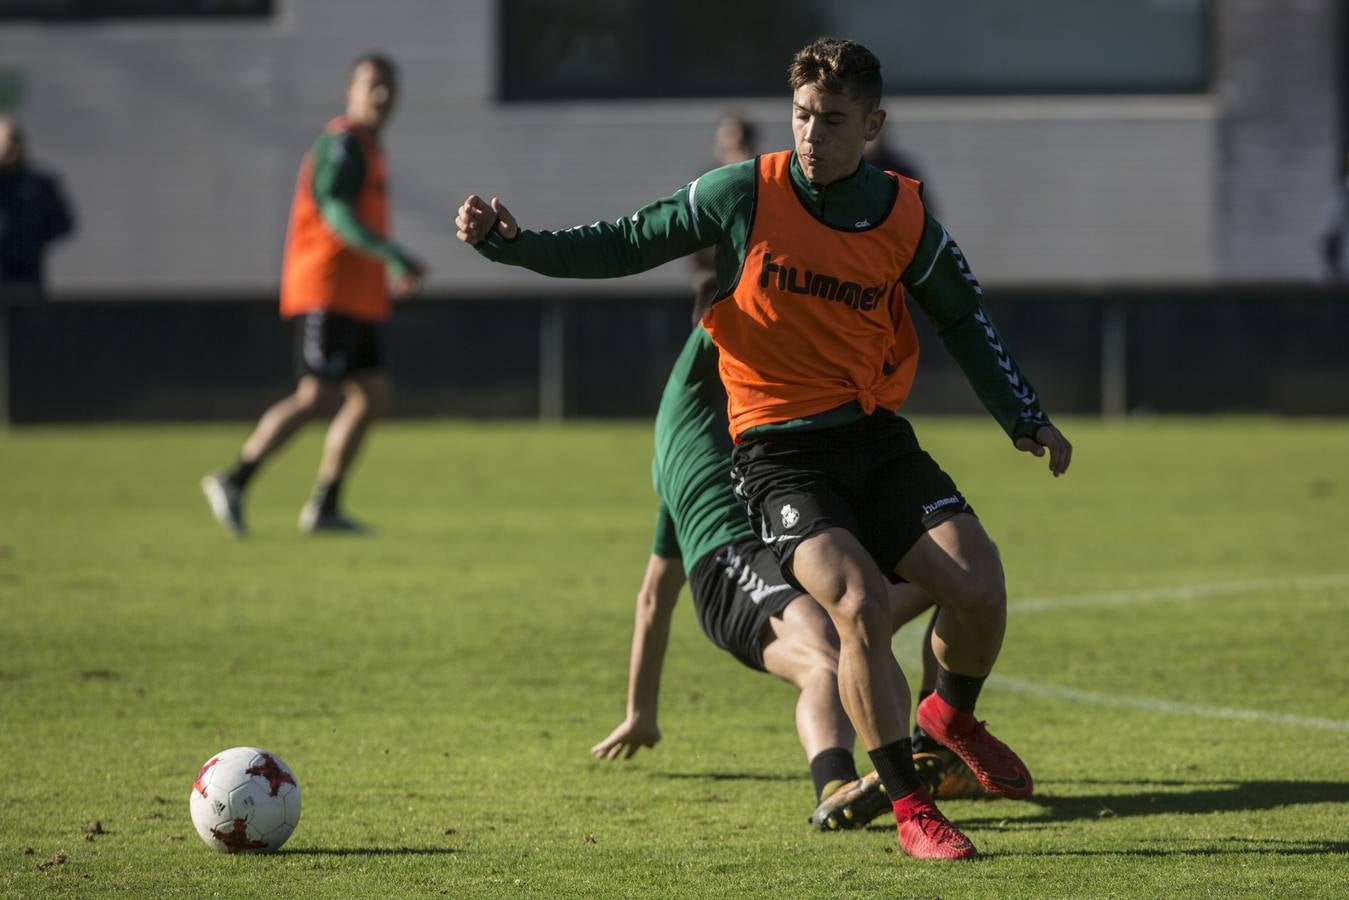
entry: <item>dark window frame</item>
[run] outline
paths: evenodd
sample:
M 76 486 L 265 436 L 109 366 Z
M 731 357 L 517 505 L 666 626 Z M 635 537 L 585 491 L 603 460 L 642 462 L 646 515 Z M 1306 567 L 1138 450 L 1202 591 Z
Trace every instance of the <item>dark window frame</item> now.
M 201 19 L 245 20 L 270 19 L 276 14 L 277 0 L 229 0 L 225 9 L 219 8 L 217 0 L 112 0 L 5 0 L 0 0 L 0 21 L 30 20 L 47 23 L 76 22 L 96 20 Z

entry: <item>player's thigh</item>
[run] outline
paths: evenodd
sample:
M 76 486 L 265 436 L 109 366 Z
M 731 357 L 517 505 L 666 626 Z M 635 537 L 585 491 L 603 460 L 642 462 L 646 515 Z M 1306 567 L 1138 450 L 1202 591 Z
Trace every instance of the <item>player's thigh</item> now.
M 963 513 L 947 519 L 925 532 L 898 564 L 898 574 L 929 592 L 940 605 L 972 610 L 982 607 L 1005 607 L 1005 586 L 1002 566 L 996 546 L 975 515 Z
M 825 608 L 837 629 L 862 623 L 877 624 L 888 630 L 890 619 L 888 583 L 875 561 L 855 534 L 842 528 L 830 528 L 803 540 L 793 556 L 793 570 L 797 581 Z
M 799 547 L 827 530 L 841 530 L 857 534 L 857 521 L 840 485 L 840 467 L 847 467 L 818 435 L 786 435 L 746 439 L 734 449 L 732 478 L 736 495 L 744 504 L 751 523 L 761 541 L 775 556 L 788 582 L 799 590 L 812 593 L 797 577 L 795 557 Z
M 305 374 L 300 376 L 293 396 L 297 402 L 309 412 L 316 414 L 330 411 L 335 405 L 340 396 L 337 386 L 312 374 Z
M 827 614 L 809 595 L 799 594 L 782 611 L 780 616 L 770 617 L 760 637 L 764 667 L 769 673 L 800 687 L 813 678 L 824 676 L 836 676 L 838 657 L 838 636 Z
M 955 516 L 973 511 L 953 480 L 919 444 L 908 423 L 896 416 L 891 427 L 894 439 L 888 447 L 879 449 L 867 486 L 857 501 L 857 513 L 867 549 L 887 575 L 899 574 L 898 565 L 918 542 L 933 529 Z
M 370 415 L 381 415 L 387 410 L 391 389 L 390 381 L 384 370 L 368 369 L 352 373 L 341 385 L 347 400 L 361 404 L 363 411 Z

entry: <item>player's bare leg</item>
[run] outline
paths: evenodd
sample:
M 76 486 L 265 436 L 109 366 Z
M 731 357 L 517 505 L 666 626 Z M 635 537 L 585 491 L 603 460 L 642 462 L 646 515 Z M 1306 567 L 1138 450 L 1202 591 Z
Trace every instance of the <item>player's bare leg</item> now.
M 904 557 L 897 568 L 901 575 L 931 593 L 941 607 L 930 642 L 938 664 L 936 691 L 921 703 L 917 718 L 922 729 L 959 755 L 987 791 L 1003 796 L 1018 798 L 1029 796 L 1034 786 L 1029 772 L 1017 755 L 995 738 L 972 716 L 978 694 L 1000 651 L 1006 624 L 1006 595 L 1002 567 L 996 548 L 975 516 L 959 514 L 927 532 Z
M 361 526 L 341 513 L 337 507 L 342 480 L 359 451 L 369 426 L 386 407 L 389 390 L 387 377 L 380 373 L 360 373 L 343 382 L 342 389 L 345 398 L 327 431 L 314 495 L 301 511 L 300 528 L 307 532 L 326 530 L 359 531 Z
M 276 403 L 265 412 L 244 444 L 240 454 L 241 461 L 256 465 L 282 446 L 302 426 L 323 412 L 336 398 L 336 388 L 311 375 L 305 375 L 300 379 L 294 392 Z
M 820 830 L 860 828 L 891 807 L 874 772 L 863 778 L 858 776 L 853 755 L 854 731 L 839 699 L 837 680 L 838 648 L 836 633 L 825 611 L 809 597 L 800 595 L 786 607 L 780 618 L 771 618 L 763 636 L 763 660 L 766 670 L 800 689 L 796 706 L 796 725 L 800 742 L 809 762 L 815 787 L 817 806 L 808 820 Z
M 921 858 L 971 858 L 976 854 L 972 844 L 940 814 L 914 770 L 908 733 L 909 691 L 890 645 L 893 621 L 886 580 L 854 534 L 833 527 L 804 539 L 792 558 L 793 574 L 828 613 L 838 634 L 840 646 L 838 679 L 840 699 L 859 737 L 867 749 L 894 809 L 901 847 L 910 855 Z
M 242 499 L 245 488 L 259 465 L 270 455 L 281 447 L 302 426 L 323 411 L 336 395 L 336 390 L 312 375 L 306 375 L 300 379 L 294 391 L 267 409 L 244 444 L 239 459 L 233 467 L 221 473 L 208 475 L 202 479 L 201 486 L 216 518 L 232 533 L 242 535 L 245 531 L 242 512 Z
M 768 672 L 796 686 L 800 692 L 796 706 L 796 724 L 799 738 L 808 760 L 829 747 L 851 747 L 856 735 L 839 699 L 837 681 L 838 649 L 837 639 L 826 613 L 809 597 L 801 594 L 784 609 L 781 618 L 770 619 L 771 634 L 765 642 L 763 652 L 764 665 Z

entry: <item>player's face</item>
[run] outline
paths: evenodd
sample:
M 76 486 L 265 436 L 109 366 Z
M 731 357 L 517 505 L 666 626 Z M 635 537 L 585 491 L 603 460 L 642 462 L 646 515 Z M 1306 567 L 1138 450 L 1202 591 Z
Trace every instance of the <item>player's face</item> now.
M 803 85 L 794 92 L 792 125 L 796 152 L 803 172 L 810 181 L 817 184 L 828 184 L 851 175 L 859 165 L 866 142 L 879 132 L 885 116 L 884 110 L 870 108 L 870 104 L 841 94 L 829 93 L 814 85 Z
M 714 155 L 719 164 L 724 165 L 747 160 L 754 155 L 748 140 L 744 124 L 737 119 L 727 118 L 718 123 L 714 138 Z
M 394 82 L 375 65 L 363 62 L 355 71 L 347 91 L 347 118 L 353 122 L 377 131 L 388 121 L 394 109 L 396 94 Z

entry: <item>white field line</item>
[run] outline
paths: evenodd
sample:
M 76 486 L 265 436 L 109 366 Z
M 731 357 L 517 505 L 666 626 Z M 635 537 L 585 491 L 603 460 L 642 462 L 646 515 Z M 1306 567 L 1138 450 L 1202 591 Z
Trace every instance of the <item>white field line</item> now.
M 995 672 L 989 682 L 995 690 L 1006 690 L 1010 692 L 1094 705 L 1200 717 L 1246 721 L 1342 732 L 1349 732 L 1349 721 L 1335 719 L 1185 703 L 1148 698 L 1112 695 L 1051 684 L 1044 684 Z
M 1013 600 L 1008 606 L 1009 614 L 1035 613 L 1070 608 L 1120 606 L 1138 603 L 1174 600 L 1181 601 L 1265 591 L 1286 593 L 1349 586 L 1349 573 L 1315 576 L 1302 576 L 1205 583 L 1079 594 L 1019 601 Z
M 1071 608 L 1121 606 L 1137 603 L 1173 600 L 1190 600 L 1263 591 L 1290 592 L 1349 586 L 1349 574 L 1217 582 L 1031 599 L 1009 605 L 1009 613 L 1032 613 Z M 1349 732 L 1349 721 L 1327 718 L 1186 703 L 1150 698 L 1112 695 L 1052 684 L 1041 683 L 998 673 L 993 678 L 997 688 L 1015 693 L 1101 706 L 1210 718 L 1257 722 L 1332 731 Z

